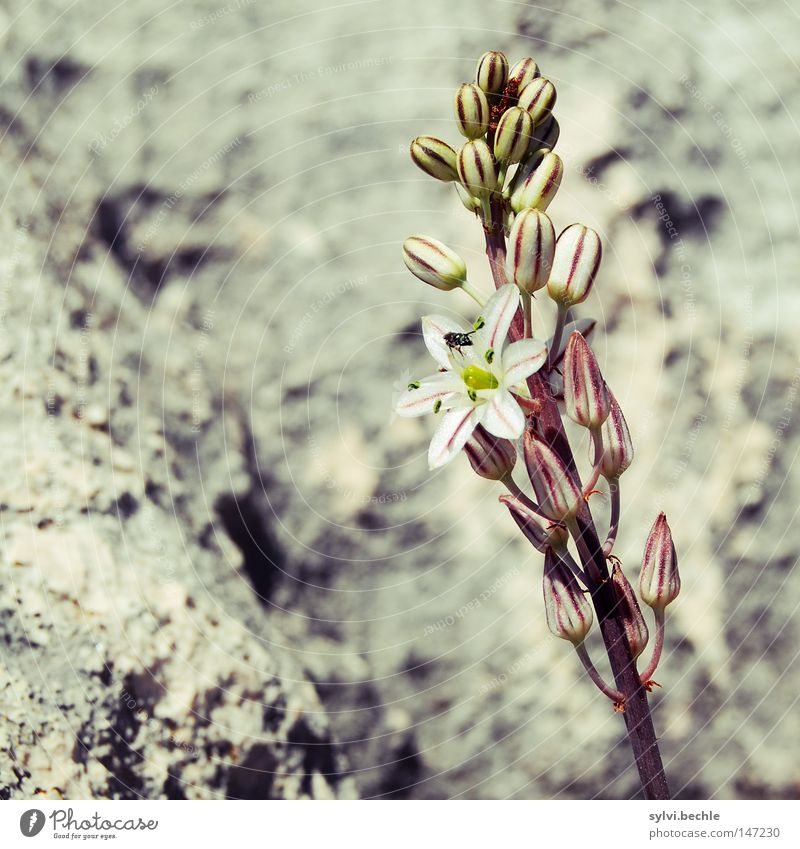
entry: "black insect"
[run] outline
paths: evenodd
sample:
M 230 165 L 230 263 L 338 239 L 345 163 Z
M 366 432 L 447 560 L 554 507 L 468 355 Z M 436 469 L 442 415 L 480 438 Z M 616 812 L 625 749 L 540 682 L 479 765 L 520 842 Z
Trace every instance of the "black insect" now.
M 452 350 L 456 350 L 459 354 L 463 353 L 461 349 L 464 347 L 472 346 L 473 343 L 470 337 L 478 331 L 474 330 L 467 333 L 461 332 L 451 332 L 445 333 L 443 338 L 447 345 Z

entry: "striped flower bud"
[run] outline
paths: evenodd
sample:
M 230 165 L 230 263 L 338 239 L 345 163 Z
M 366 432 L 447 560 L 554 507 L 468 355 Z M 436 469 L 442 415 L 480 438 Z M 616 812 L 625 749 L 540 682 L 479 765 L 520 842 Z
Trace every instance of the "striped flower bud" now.
M 475 84 L 463 84 L 457 91 L 455 99 L 455 111 L 459 132 L 468 139 L 477 139 L 485 134 L 488 128 L 490 116 L 490 109 L 485 93 Z
M 505 270 L 507 280 L 514 283 L 523 291 L 531 295 L 546 285 L 554 255 L 555 245 L 555 232 L 552 222 L 546 214 L 535 209 L 525 209 L 516 216 L 509 235 Z
M 564 548 L 568 544 L 569 533 L 565 525 L 554 523 L 550 523 L 532 510 L 525 502 L 513 495 L 502 495 L 499 500 L 508 508 L 511 515 L 522 532 L 537 550 L 544 552 L 547 547 L 558 549 Z M 543 527 L 544 522 L 547 526 Z
M 582 502 L 582 494 L 571 473 L 552 449 L 533 434 L 530 430 L 526 430 L 523 440 L 523 450 L 526 467 L 542 512 L 555 521 L 560 522 L 573 517 L 577 512 Z
M 527 507 L 518 497 L 510 495 L 502 495 L 499 499 L 508 509 L 512 517 L 523 534 L 539 552 L 544 552 L 548 545 L 548 536 L 541 524 L 541 518 Z
M 569 641 L 576 646 L 583 642 L 591 628 L 593 620 L 592 605 L 568 567 L 550 547 L 545 552 L 543 587 L 545 612 L 549 630 L 556 636 Z
M 406 239 L 403 245 L 403 259 L 408 269 L 421 280 L 439 289 L 447 291 L 460 287 L 466 280 L 466 266 L 463 259 L 451 249 L 439 241 L 426 236 L 416 235 Z
M 411 159 L 424 172 L 435 179 L 447 182 L 458 180 L 457 165 L 457 155 L 455 150 L 447 143 L 433 136 L 420 136 L 412 141 L 410 148 Z
M 486 141 L 482 139 L 477 139 L 465 143 L 458 152 L 457 161 L 457 170 L 462 183 L 473 196 L 480 198 L 488 198 L 497 187 L 498 179 L 498 169 L 497 164 Z
M 609 390 L 611 405 L 610 413 L 604 424 L 602 433 L 603 451 L 600 470 L 602 475 L 609 480 L 617 479 L 630 465 L 634 457 L 634 451 L 630 434 L 626 421 L 617 400 Z
M 479 424 L 465 445 L 464 450 L 473 469 L 479 476 L 492 480 L 500 480 L 510 474 L 515 466 L 517 456 L 515 444 L 509 440 L 492 435 Z
M 508 76 L 508 83 L 516 85 L 516 92 L 518 96 L 527 85 L 539 75 L 538 65 L 532 57 L 527 57 L 520 60 L 513 65 L 509 71 Z
M 611 579 L 616 592 L 617 605 L 616 609 L 620 616 L 634 659 L 639 657 L 647 645 L 649 633 L 645 620 L 631 585 L 617 562 L 613 566 Z
M 560 127 L 559 123 L 555 117 L 551 115 L 550 117 L 545 117 L 542 122 L 536 127 L 529 151 L 535 151 L 542 148 L 550 150 L 554 149 L 560 135 Z
M 494 154 L 497 161 L 506 165 L 517 164 L 527 153 L 534 127 L 532 117 L 524 110 L 518 107 L 512 107 L 505 112 L 500 119 L 497 126 L 494 143 Z
M 542 123 L 551 112 L 556 100 L 556 89 L 552 82 L 544 78 L 539 77 L 528 84 L 519 97 L 518 105 L 530 114 L 535 125 Z
M 655 609 L 664 608 L 678 596 L 681 584 L 678 569 L 677 557 L 670 530 L 664 513 L 660 513 L 651 530 L 645 546 L 639 584 L 640 595 L 644 603 Z
M 520 186 L 511 194 L 510 203 L 512 208 L 517 214 L 526 208 L 534 208 L 545 211 L 559 188 L 563 174 L 563 162 L 559 156 L 550 151 L 544 155 L 541 161 Z
M 588 343 L 582 334 L 576 331 L 571 334 L 565 351 L 563 372 L 564 380 L 564 401 L 567 414 L 576 423 L 592 430 L 598 429 L 608 418 L 611 407 L 611 398 L 595 356 Z
M 496 94 L 502 92 L 506 84 L 509 67 L 507 57 L 500 51 L 488 51 L 481 56 L 478 62 L 475 80 L 476 84 L 487 94 Z
M 595 231 L 581 224 L 573 224 L 565 229 L 558 237 L 552 271 L 548 283 L 548 293 L 553 300 L 567 308 L 580 303 L 587 298 L 600 265 L 602 248 L 599 236 Z

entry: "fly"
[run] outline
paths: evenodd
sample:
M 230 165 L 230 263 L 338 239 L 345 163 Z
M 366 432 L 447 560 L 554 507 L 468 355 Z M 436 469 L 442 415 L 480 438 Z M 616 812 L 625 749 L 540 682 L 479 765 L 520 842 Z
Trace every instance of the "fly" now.
M 471 337 L 478 330 L 474 330 L 467 333 L 461 332 L 449 332 L 444 334 L 443 338 L 449 349 L 457 351 L 459 354 L 463 354 L 462 348 L 472 346 L 473 344 Z

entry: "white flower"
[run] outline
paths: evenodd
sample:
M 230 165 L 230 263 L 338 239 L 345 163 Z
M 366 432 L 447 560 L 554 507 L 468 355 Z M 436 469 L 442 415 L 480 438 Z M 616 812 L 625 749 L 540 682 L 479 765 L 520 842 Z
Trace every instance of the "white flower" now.
M 486 303 L 482 315 L 472 328 L 443 316 L 425 316 L 422 321 L 423 337 L 428 350 L 440 367 L 440 371 L 421 380 L 411 382 L 396 400 L 395 409 L 399 416 L 411 417 L 446 411 L 431 441 L 428 457 L 431 470 L 450 461 L 463 447 L 478 424 L 496 436 L 511 439 L 519 438 L 524 430 L 525 416 L 513 393 L 529 398 L 525 380 L 539 369 L 546 360 L 548 346 L 539 340 L 526 339 L 507 344 L 507 334 L 520 302 L 519 289 L 510 283 L 499 288 Z

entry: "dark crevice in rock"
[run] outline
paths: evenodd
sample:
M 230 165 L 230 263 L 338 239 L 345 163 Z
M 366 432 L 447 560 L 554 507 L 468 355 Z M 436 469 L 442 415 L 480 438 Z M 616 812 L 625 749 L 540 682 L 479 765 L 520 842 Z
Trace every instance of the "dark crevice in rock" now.
M 407 740 L 397 752 L 397 759 L 390 764 L 376 794 L 374 794 L 383 798 L 402 799 L 411 798 L 414 788 L 420 780 L 424 771 L 422 759 L 413 741 Z
M 243 417 L 240 423 L 242 452 L 251 487 L 244 493 L 232 492 L 221 495 L 217 500 L 215 508 L 227 534 L 242 554 L 244 571 L 247 575 L 260 602 L 266 606 L 273 597 L 282 577 L 287 571 L 287 559 L 284 551 L 271 529 L 268 518 L 272 513 L 264 490 L 265 480 L 257 460 L 257 451 L 252 433 Z
M 109 771 L 108 798 L 117 799 L 140 799 L 146 794 L 140 768 L 144 760 L 140 752 L 132 748 L 130 744 L 137 736 L 141 723 L 138 713 L 138 702 L 134 691 L 133 678 L 129 675 L 123 682 L 123 691 L 116 707 L 111 714 L 112 719 L 106 734 L 102 735 L 94 748 L 101 751 L 105 749 L 108 753 L 97 760 Z
M 285 571 L 285 556 L 265 521 L 266 513 L 263 496 L 257 488 L 252 487 L 243 495 L 229 493 L 220 497 L 215 506 L 225 531 L 242 554 L 243 568 L 262 604 L 269 602 L 282 575 Z
M 278 763 L 271 746 L 257 745 L 252 747 L 248 756 L 241 764 L 230 770 L 226 791 L 227 798 L 231 799 L 250 800 L 273 799 L 273 787 Z
M 303 748 L 303 769 L 304 773 L 300 787 L 302 793 L 312 796 L 312 778 L 314 773 L 318 772 L 326 778 L 330 784 L 335 785 L 344 776 L 338 766 L 338 757 L 336 749 L 329 738 L 318 735 L 303 718 L 297 720 L 291 728 L 287 736 L 287 742 L 291 745 Z
M 221 496 L 216 503 L 216 510 L 227 534 L 240 551 L 243 559 L 243 568 L 261 602 L 266 604 L 272 596 L 284 570 L 285 557 L 265 520 L 263 497 L 257 489 L 251 488 L 243 497 L 232 493 Z
M 137 186 L 117 195 L 106 194 L 98 203 L 94 219 L 96 233 L 127 272 L 134 292 L 148 304 L 168 280 L 176 276 L 191 276 L 217 255 L 210 247 L 193 242 L 172 244 L 167 240 L 162 248 L 155 250 L 155 241 L 179 202 L 191 202 L 178 192 L 168 196 L 147 187 Z M 204 210 L 222 195 L 218 194 L 194 199 L 198 210 Z M 197 221 L 200 215 L 199 211 L 192 215 L 189 209 L 189 217 Z
M 53 89 L 59 91 L 71 88 L 83 78 L 88 73 L 89 69 L 68 56 L 63 56 L 54 61 L 37 56 L 31 56 L 27 61 L 25 67 L 27 80 L 31 89 L 35 89 L 44 84 L 52 85 Z

